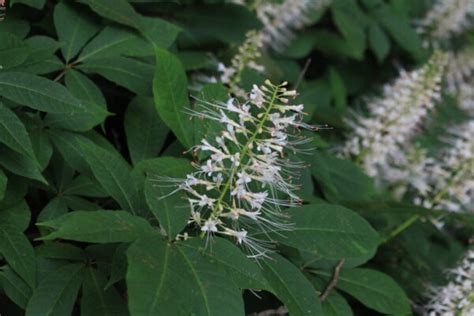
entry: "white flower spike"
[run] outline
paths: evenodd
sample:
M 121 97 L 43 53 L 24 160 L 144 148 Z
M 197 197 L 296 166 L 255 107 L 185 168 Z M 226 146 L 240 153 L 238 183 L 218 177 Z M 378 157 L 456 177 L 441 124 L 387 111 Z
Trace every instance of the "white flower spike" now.
M 471 0 L 438 0 L 432 8 L 421 22 L 418 31 L 432 40 L 436 42 L 448 39 L 454 35 L 459 34 L 471 25 L 472 25 L 474 12 L 474 2 Z
M 289 159 L 286 152 L 295 152 L 300 144 L 304 143 L 304 139 L 299 133 L 300 128 L 313 128 L 303 122 L 302 106 L 289 104 L 289 100 L 295 96 L 297 92 L 287 90 L 286 83 L 275 85 L 267 81 L 260 87 L 255 86 L 246 101 L 240 104 L 236 99 L 231 99 L 227 102 L 215 104 L 209 103 L 202 104 L 202 111 L 192 113 L 199 118 L 213 120 L 222 124 L 222 132 L 214 139 L 203 139 L 200 145 L 194 147 L 195 153 L 208 154 L 207 159 L 200 164 L 194 163 L 197 170 L 180 182 L 176 179 L 163 179 L 169 183 L 177 185 L 177 191 L 185 191 L 191 208 L 191 218 L 189 222 L 198 226 L 202 234 L 210 237 L 217 234 L 229 236 L 249 251 L 252 257 L 265 256 L 272 244 L 267 241 L 257 239 L 257 235 L 264 237 L 270 232 L 291 229 L 292 225 L 286 222 L 286 217 L 281 214 L 281 207 L 295 206 L 302 203 L 295 193 L 297 186 L 290 181 L 296 176 L 294 168 L 299 165 Z
M 430 298 L 429 302 L 425 307 L 425 316 L 469 316 L 474 315 L 474 250 L 469 250 L 459 265 L 459 266 L 448 272 L 451 280 L 445 287 L 432 287 L 429 294 Z
M 428 63 L 419 69 L 409 72 L 402 71 L 399 78 L 392 84 L 385 86 L 383 96 L 375 99 L 368 104 L 369 116 L 356 115 L 349 123 L 353 130 L 342 151 L 343 155 L 355 158 L 370 176 L 382 177 L 393 160 L 399 161 L 404 147 L 416 133 L 419 125 L 433 107 L 436 100 L 440 98 L 440 85 L 446 58 L 444 54 L 436 51 Z

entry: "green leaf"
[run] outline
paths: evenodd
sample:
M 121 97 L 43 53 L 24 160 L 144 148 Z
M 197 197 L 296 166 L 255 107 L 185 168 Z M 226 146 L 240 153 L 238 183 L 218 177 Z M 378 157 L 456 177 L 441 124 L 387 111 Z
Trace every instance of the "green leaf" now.
M 138 237 L 151 232 L 151 227 L 145 219 L 131 215 L 130 213 L 123 211 L 107 211 L 102 210 L 98 211 L 77 211 L 66 214 L 56 219 L 50 221 L 39 223 L 36 225 L 47 227 L 54 229 L 52 233 L 39 239 L 44 240 L 51 240 L 59 238 L 63 239 L 87 242 L 100 243 L 131 242 L 137 239 Z
M 191 147 L 193 143 L 193 132 L 192 123 L 185 111 L 189 106 L 189 102 L 187 88 L 188 84 L 185 72 L 181 63 L 176 56 L 164 50 L 156 48 L 156 69 L 153 81 L 153 92 L 156 108 L 160 117 L 174 133 L 182 144 L 186 147 Z
M 184 198 L 186 195 L 182 192 L 177 192 L 171 196 L 164 197 L 177 188 L 165 186 L 160 181 L 160 177 L 185 178 L 186 174 L 190 173 L 193 169 L 189 161 L 184 159 L 170 158 L 158 158 L 153 160 L 153 164 L 146 169 L 147 177 L 145 184 L 145 196 L 150 209 L 166 232 L 170 240 L 174 240 L 177 234 L 185 227 L 190 215 L 190 211 L 189 206 Z
M 0 252 L 6 260 L 9 265 L 31 288 L 35 288 L 36 278 L 36 267 L 35 256 L 33 248 L 29 241 L 21 231 L 15 226 L 0 224 Z
M 30 52 L 26 60 L 20 65 L 10 70 L 12 71 L 27 72 L 35 74 L 43 74 L 59 70 L 63 68 L 63 64 L 54 54 L 60 46 L 58 42 L 52 38 L 41 35 L 36 35 L 26 39 L 25 42 L 29 47 Z M 57 64 L 48 63 L 54 60 L 58 60 Z
M 281 231 L 273 237 L 283 244 L 329 259 L 333 259 L 362 257 L 374 253 L 379 241 L 379 236 L 366 220 L 350 210 L 339 205 L 321 204 L 317 204 L 287 209 L 286 213 L 290 216 L 289 221 L 295 225 L 288 231 Z
M 200 143 L 203 138 L 208 139 L 213 139 L 218 136 L 222 131 L 222 124 L 213 120 L 204 119 L 200 118 L 194 118 L 194 128 L 195 132 L 194 139 L 194 144 Z M 227 88 L 220 83 L 213 84 L 208 84 L 204 86 L 200 92 L 200 100 L 196 103 L 207 102 L 214 103 L 227 102 L 229 96 Z M 199 160 L 206 158 L 206 153 L 200 153 Z M 200 104 L 200 106 L 204 105 L 206 108 L 208 104 L 204 104 Z
M 170 47 L 173 43 L 177 37 L 181 29 L 175 25 L 164 20 L 160 19 L 156 17 L 141 17 L 138 21 L 138 29 L 140 30 L 144 37 L 148 39 L 155 47 L 160 47 L 165 49 Z
M 366 45 L 365 44 L 365 33 L 362 25 L 360 25 L 356 19 L 347 11 L 334 6 L 332 9 L 332 14 L 334 21 L 336 25 L 347 41 L 349 48 L 353 50 L 354 55 L 357 56 L 357 59 L 362 59 Z
M 101 187 L 98 182 L 86 176 L 81 174 L 72 180 L 64 189 L 63 193 L 67 195 L 75 195 L 91 197 L 107 197 L 108 195 Z
M 232 279 L 234 283 L 242 289 L 271 289 L 263 275 L 259 267 L 253 260 L 248 258 L 236 245 L 225 239 L 216 237 L 210 241 L 210 245 L 206 245 L 204 240 L 192 240 L 183 244 L 184 247 L 188 246 L 199 250 L 202 255 L 217 263 L 224 268 L 228 277 Z M 213 249 L 210 251 L 205 248 Z
M 48 165 L 51 158 L 53 154 L 53 147 L 49 138 L 45 130 L 42 126 L 37 126 L 28 123 L 29 125 L 29 132 L 33 149 L 37 158 L 38 163 L 40 168 L 40 170 L 44 170 Z
M 57 197 L 52 198 L 48 203 L 42 210 L 38 216 L 37 221 L 40 222 L 48 221 L 59 217 L 66 214 L 68 210 L 65 199 L 61 196 L 57 196 Z
M 85 46 L 77 60 L 80 62 L 91 59 L 102 59 L 111 57 L 122 56 L 142 57 L 149 56 L 153 56 L 154 54 L 153 46 L 134 32 L 122 28 L 110 26 L 106 26 L 100 33 Z
M 375 11 L 374 12 L 379 22 L 394 40 L 398 44 L 405 50 L 410 53 L 416 58 L 419 57 L 422 52 L 422 46 L 421 39 L 414 28 L 411 27 L 409 19 L 399 14 L 388 6 L 386 5 Z
M 0 223 L 5 225 L 14 226 L 20 231 L 25 231 L 28 227 L 30 223 L 31 215 L 29 207 L 27 203 L 23 200 L 12 206 L 5 208 L 0 209 Z
M 127 261 L 126 252 L 128 248 L 129 244 L 120 244 L 116 249 L 112 259 L 110 277 L 107 283 L 104 288 L 106 289 L 108 288 L 117 282 L 125 278 L 127 270 Z
M 151 87 L 150 83 L 153 76 L 154 67 L 151 65 L 131 58 L 123 57 L 109 57 L 109 58 L 89 60 L 77 67 L 82 70 L 89 73 L 96 73 L 113 82 L 128 89 L 129 90 L 135 93 L 145 95 L 151 95 Z
M 206 41 L 208 38 L 217 39 L 225 43 L 240 44 L 245 38 L 245 34 L 251 30 L 257 30 L 261 28 L 262 24 L 252 12 L 243 6 L 231 5 L 219 3 L 209 4 L 211 3 L 203 4 L 188 5 L 177 11 L 174 17 L 182 27 L 190 33 L 193 41 L 201 42 L 203 37 Z M 219 11 L 219 15 L 214 13 Z
M 0 169 L 0 200 L 3 200 L 7 186 L 8 179 L 3 170 Z
M 218 271 L 218 266 L 204 257 L 196 250 L 171 244 L 154 237 L 138 239 L 127 251 L 128 262 L 127 283 L 129 298 L 129 309 L 132 316 L 140 316 L 161 314 L 166 315 L 187 315 L 191 314 L 202 315 L 244 315 L 244 308 L 240 290 L 227 278 L 226 274 Z
M 12 34 L 5 32 L 0 32 L 0 59 L 2 62 L 1 66 L 0 71 L 6 70 L 22 64 L 28 58 L 30 51 L 29 46 L 20 38 Z
M 141 16 L 137 14 L 131 5 L 125 0 L 80 0 L 83 2 L 87 3 L 93 11 L 102 16 L 118 23 L 137 28 L 137 23 Z
M 54 7 L 54 23 L 58 37 L 62 45 L 61 50 L 64 58 L 67 63 L 77 55 L 82 47 L 86 44 L 99 29 L 98 25 L 87 15 L 80 11 L 77 7 L 61 2 Z
M 9 149 L 4 146 L 0 146 L 0 165 L 1 165 L 8 170 L 13 173 L 24 177 L 32 179 L 37 180 L 46 184 L 48 183 L 44 178 L 41 173 L 41 169 L 38 161 L 32 159 L 24 155 L 22 155 Z
M 11 34 L 17 36 L 22 39 L 24 39 L 30 31 L 30 24 L 26 21 L 13 16 L 9 16 L 9 18 L 2 21 L 2 32 L 9 34 Z
M 107 105 L 105 98 L 100 89 L 96 86 L 94 82 L 84 75 L 78 71 L 71 69 L 65 74 L 65 82 L 66 86 L 73 96 L 87 103 L 94 104 L 106 109 Z
M 62 130 L 56 129 L 49 129 L 48 133 L 52 141 L 54 146 L 61 155 L 66 163 L 72 168 L 86 174 L 91 174 L 90 169 L 86 160 L 84 159 L 80 145 L 82 143 L 90 140 L 81 134 L 74 133 Z
M 362 303 L 368 307 L 373 309 L 381 313 L 393 315 L 407 315 L 411 313 L 410 302 L 407 296 L 397 283 L 389 276 L 381 272 L 369 269 L 359 268 L 346 270 L 341 272 L 339 277 L 337 287 L 342 290 L 353 296 Z M 330 272 L 318 271 L 316 274 L 331 278 Z
M 371 199 L 376 193 L 375 187 L 372 179 L 363 173 L 359 167 L 349 160 L 343 160 L 331 155 L 322 154 L 315 152 L 310 161 L 312 174 L 320 184 L 326 198 L 331 202 L 354 201 L 366 201 Z
M 371 23 L 369 30 L 369 44 L 372 50 L 375 54 L 379 63 L 383 61 L 389 53 L 390 49 L 390 42 L 385 33 L 376 23 Z
M 333 290 L 322 304 L 323 315 L 328 316 L 352 316 L 353 314 L 350 306 L 344 297 L 337 292 Z
M 32 294 L 32 290 L 13 270 L 8 267 L 4 267 L 0 272 L 0 286 L 8 297 L 17 305 L 23 309 L 25 309 L 28 302 Z
M 136 165 L 139 161 L 157 156 L 165 142 L 168 129 L 158 115 L 154 106 L 153 98 L 140 97 L 136 97 L 130 103 L 125 114 L 124 125 L 130 155 L 133 165 Z
M 9 174 L 7 186 L 5 193 L 4 199 L 0 203 L 0 209 L 5 210 L 15 207 L 19 204 L 24 203 L 24 198 L 27 193 L 29 184 L 30 186 L 30 181 L 21 177 L 13 175 L 14 174 Z M 23 217 L 24 212 L 19 210 L 20 217 Z M 25 223 L 26 226 L 28 226 L 29 220 L 29 213 L 28 216 L 28 223 Z M 21 226 L 23 222 L 19 220 L 19 225 Z M 25 210 L 30 210 L 27 206 Z M 12 216 L 10 217 L 14 218 L 17 216 Z M 12 212 L 16 212 L 13 209 Z M 11 216 L 7 215 L 7 218 Z
M 35 8 L 37 9 L 41 9 L 44 7 L 46 0 L 11 0 L 10 5 L 12 5 L 18 3 L 22 3 Z
M 78 247 L 71 244 L 62 243 L 58 242 L 50 242 L 41 245 L 35 248 L 37 257 L 64 260 L 82 261 L 86 260 L 86 256 L 84 250 Z
M 120 297 L 116 289 L 112 287 L 104 291 L 104 287 L 107 281 L 106 278 L 100 271 L 90 267 L 87 270 L 85 278 L 82 287 L 81 312 L 81 316 L 119 316 L 123 315 L 124 316 L 128 315 L 127 306 L 124 299 Z
M 71 315 L 76 298 L 84 277 L 84 265 L 80 263 L 64 265 L 51 272 L 39 283 L 38 287 L 34 290 L 33 295 L 28 303 L 26 310 L 26 316 L 36 316 L 40 315 L 45 316 L 58 316 Z
M 336 109 L 340 112 L 346 111 L 347 103 L 347 91 L 344 83 L 339 73 L 335 69 L 331 67 L 329 70 L 329 82 L 333 96 L 334 101 Z
M 15 102 L 29 107 L 38 110 L 50 113 L 46 119 L 46 123 L 51 125 L 73 130 L 80 131 L 88 130 L 103 121 L 108 113 L 99 107 L 85 106 L 77 99 L 70 94 L 65 87 L 57 83 L 44 78 L 24 73 L 0 73 L 0 95 Z
M 14 112 L 0 102 L 0 141 L 12 149 L 16 151 L 21 154 L 24 154 L 34 159 L 35 156 L 31 142 L 25 127 L 23 124 Z
M 80 0 L 87 3 L 88 3 L 92 10 L 102 16 L 118 23 L 132 27 L 140 31 L 144 37 L 148 39 L 154 46 L 158 46 L 164 48 L 168 48 L 174 41 L 180 29 L 174 25 L 166 21 L 156 17 L 144 17 L 137 13 L 129 3 L 125 0 Z
M 322 311 L 318 295 L 313 287 L 297 267 L 278 254 L 273 254 L 270 259 L 260 261 L 263 268 L 263 274 L 271 286 L 275 295 L 283 302 L 288 309 L 290 315 L 320 315 Z
M 137 189 L 134 184 L 130 175 L 131 169 L 127 162 L 117 153 L 96 145 L 90 141 L 79 140 L 79 144 L 85 158 L 94 175 L 105 191 L 117 201 L 123 209 L 127 210 L 135 214 L 143 213 L 142 206 Z

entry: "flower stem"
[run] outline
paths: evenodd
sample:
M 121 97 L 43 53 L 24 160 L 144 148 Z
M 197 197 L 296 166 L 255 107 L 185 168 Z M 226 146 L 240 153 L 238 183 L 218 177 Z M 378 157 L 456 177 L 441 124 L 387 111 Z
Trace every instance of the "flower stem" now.
M 264 115 L 261 120 L 257 125 L 256 129 L 247 142 L 243 148 L 239 161 L 238 165 L 240 165 L 246 157 L 248 153 L 250 146 L 255 140 L 260 131 L 267 120 L 270 113 L 273 108 L 279 90 L 278 87 L 275 87 L 271 99 Z M 219 209 L 225 196 L 228 192 L 230 188 L 237 169 L 237 166 L 232 169 L 231 174 L 228 179 L 217 201 L 215 211 L 216 209 L 219 213 Z
M 381 244 L 384 244 L 394 238 L 408 228 L 418 220 L 421 216 L 422 215 L 416 214 L 414 215 L 413 215 L 393 230 L 382 240 Z

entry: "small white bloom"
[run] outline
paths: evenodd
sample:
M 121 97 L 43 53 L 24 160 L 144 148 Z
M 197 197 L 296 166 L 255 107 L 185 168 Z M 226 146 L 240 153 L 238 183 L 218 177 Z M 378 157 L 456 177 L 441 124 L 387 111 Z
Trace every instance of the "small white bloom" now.
M 211 232 L 214 233 L 218 232 L 217 224 L 218 226 L 219 222 L 216 220 L 212 219 L 207 219 L 204 224 L 201 228 L 201 231 L 207 232 Z
M 428 315 L 438 316 L 453 315 L 467 316 L 474 315 L 474 295 L 473 297 L 474 289 L 473 285 L 474 279 L 474 250 L 469 250 L 459 265 L 448 273 L 451 281 L 445 287 L 431 287 L 429 293 L 430 299 L 429 303 L 425 306 L 425 314 Z

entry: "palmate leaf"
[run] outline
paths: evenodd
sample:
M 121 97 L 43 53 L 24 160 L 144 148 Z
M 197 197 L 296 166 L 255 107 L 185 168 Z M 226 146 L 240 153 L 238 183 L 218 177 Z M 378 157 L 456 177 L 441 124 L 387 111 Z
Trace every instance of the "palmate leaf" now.
M 22 3 L 35 8 L 38 9 L 42 9 L 44 6 L 46 2 L 46 0 L 11 0 L 11 5 L 15 4 L 16 3 Z
M 8 179 L 3 170 L 0 169 L 0 199 L 1 201 L 4 197 L 7 186 Z
M 356 269 L 343 270 L 340 274 L 337 285 L 338 288 L 354 297 L 366 306 L 384 314 L 399 315 L 410 315 L 411 311 L 409 299 L 399 285 L 389 276 L 381 272 L 374 270 L 362 268 L 354 268 Z M 317 271 L 316 274 L 328 278 L 332 277 L 330 273 L 323 271 Z
M 295 208 L 291 208 L 286 211 L 290 218 L 289 221 L 294 224 L 291 230 L 281 232 L 272 236 L 281 243 L 319 256 L 327 259 L 354 258 L 366 256 L 374 253 L 379 243 L 379 236 L 366 220 L 361 217 L 354 212 L 341 206 L 325 204 L 315 204 Z
M 65 78 L 65 82 L 66 86 L 72 95 L 84 102 L 94 104 L 101 107 L 105 109 L 107 108 L 107 104 L 104 96 L 101 91 L 94 82 L 85 75 L 80 72 L 73 69 L 71 69 L 66 72 Z
M 42 176 L 41 171 L 41 167 L 36 159 L 29 158 L 28 156 L 17 153 L 2 145 L 0 145 L 0 163 L 4 168 L 13 173 L 20 176 L 39 181 L 43 183 L 47 184 L 46 179 Z
M 318 295 L 314 288 L 297 267 L 278 254 L 273 254 L 268 260 L 264 260 L 260 263 L 263 268 L 263 273 L 266 279 L 271 286 L 276 295 L 285 305 L 288 308 L 290 315 L 320 315 L 322 311 Z
M 11 268 L 32 288 L 34 288 L 36 284 L 36 264 L 34 251 L 32 246 L 24 234 L 20 231 L 18 227 L 0 223 L 0 254 L 4 257 Z
M 155 237 L 145 237 L 134 242 L 127 252 L 128 261 L 127 282 L 129 298 L 129 309 L 132 316 L 159 315 L 186 315 L 190 314 L 203 315 L 222 315 L 239 316 L 244 315 L 244 308 L 240 290 L 215 263 L 202 256 L 197 250 L 175 244 L 168 243 Z
M 94 59 L 100 59 L 119 56 L 128 56 L 137 57 L 154 56 L 154 51 L 153 46 L 135 32 L 120 27 L 112 26 L 107 26 L 96 35 L 82 50 L 77 60 L 81 62 Z
M 81 263 L 68 264 L 63 265 L 47 274 L 40 282 L 34 291 L 32 296 L 28 303 L 26 310 L 26 316 L 35 316 L 39 315 L 50 316 L 58 316 L 71 315 L 77 295 L 84 278 L 85 266 Z
M 77 131 L 84 131 L 90 129 L 104 120 L 108 113 L 104 109 L 90 105 L 85 106 L 77 99 L 70 94 L 65 87 L 57 83 L 41 77 L 24 73 L 14 73 L 4 72 L 0 74 L 0 95 L 22 105 L 41 111 L 49 113 L 45 121 L 49 125 Z
M 29 55 L 31 50 L 27 43 L 20 38 L 8 32 L 0 32 L 0 60 L 2 60 L 2 67 L 1 71 L 3 71 L 14 67 L 20 65 L 25 62 Z
M 147 174 L 145 185 L 145 194 L 147 202 L 151 211 L 158 220 L 160 224 L 167 233 L 170 240 L 173 240 L 180 231 L 185 227 L 190 215 L 190 209 L 185 199 L 186 194 L 183 192 L 177 192 L 171 196 L 165 197 L 171 192 L 177 188 L 173 187 L 169 187 L 167 183 L 163 183 L 160 177 L 185 178 L 187 174 L 193 171 L 189 161 L 182 159 L 168 157 L 164 157 L 146 161 L 143 171 Z
M 9 70 L 11 71 L 20 72 L 26 72 L 34 74 L 44 74 L 60 70 L 64 67 L 63 63 L 54 55 L 60 45 L 57 41 L 50 37 L 39 35 L 29 37 L 24 42 L 29 46 L 30 52 L 25 61 L 20 65 Z
M 0 223 L 17 227 L 18 231 L 25 231 L 28 227 L 30 223 L 31 215 L 29 207 L 27 203 L 23 199 L 22 201 L 17 202 L 13 205 L 9 207 L 5 207 L 0 209 Z
M 152 158 L 157 156 L 165 142 L 169 130 L 164 123 L 159 117 L 154 106 L 153 98 L 141 97 L 135 97 L 130 103 L 125 114 L 124 125 L 129 151 L 133 165 L 135 165 L 142 160 Z
M 217 237 L 213 239 L 206 246 L 206 241 L 196 239 L 182 244 L 183 247 L 191 247 L 199 251 L 202 255 L 219 264 L 226 272 L 230 279 L 234 281 L 236 285 L 243 289 L 263 289 L 271 291 L 271 288 L 267 281 L 264 277 L 260 267 L 258 265 L 254 260 L 247 258 L 245 254 L 235 245 L 223 238 Z
M 104 316 L 124 316 L 128 315 L 126 303 L 124 299 L 120 296 L 115 288 L 111 287 L 106 290 L 104 288 L 107 280 L 104 274 L 98 270 L 91 267 L 88 267 L 86 271 L 85 278 L 82 287 L 81 312 L 81 316 L 95 316 L 99 315 Z
M 186 111 L 189 106 L 189 102 L 187 88 L 188 84 L 185 72 L 182 65 L 177 56 L 165 50 L 156 48 L 156 66 L 155 75 L 153 81 L 153 92 L 156 108 L 160 117 L 174 133 L 183 146 L 189 149 L 193 144 L 193 123 Z
M 130 58 L 117 56 L 106 58 L 89 60 L 78 66 L 77 68 L 89 73 L 96 73 L 113 82 L 135 93 L 143 95 L 151 95 L 151 82 L 153 75 L 154 67 L 147 63 Z
M 75 211 L 64 215 L 60 217 L 46 222 L 39 223 L 36 225 L 47 227 L 54 229 L 52 233 L 40 239 L 42 240 L 50 240 L 59 238 L 63 239 L 87 242 L 102 243 L 132 242 L 141 236 L 152 232 L 151 225 L 144 219 L 133 215 L 124 211 L 110 211 L 101 210 L 97 211 Z
M 23 124 L 14 112 L 0 102 L 0 142 L 4 143 L 5 145 L 21 154 L 25 154 L 31 158 L 35 159 L 35 156 L 31 142 L 25 127 Z
M 67 63 L 76 56 L 85 43 L 99 30 L 99 25 L 95 23 L 93 19 L 79 10 L 74 6 L 65 2 L 61 2 L 55 6 L 54 13 L 54 23 L 60 42 L 63 44 L 61 48 L 62 54 L 66 62 Z
M 144 214 L 143 205 L 139 197 L 137 189 L 133 182 L 130 174 L 132 169 L 119 153 L 106 149 L 95 144 L 91 141 L 79 140 L 80 149 L 92 172 L 105 191 L 117 201 L 123 209 L 127 210 L 135 214 Z
M 133 28 L 141 32 L 144 37 L 156 47 L 168 48 L 174 41 L 180 30 L 178 27 L 166 21 L 156 17 L 145 17 L 137 13 L 131 5 L 125 0 L 79 0 L 88 4 L 93 11 L 106 18 L 116 22 Z
M 32 290 L 30 286 L 22 279 L 12 269 L 8 267 L 4 267 L 0 272 L 0 286 L 8 297 L 16 304 L 22 308 L 25 309 L 28 302 L 32 294 Z

